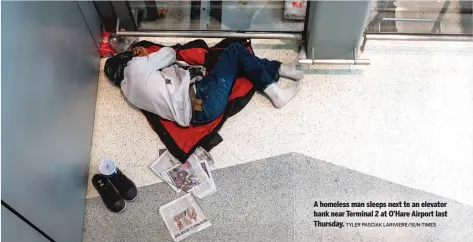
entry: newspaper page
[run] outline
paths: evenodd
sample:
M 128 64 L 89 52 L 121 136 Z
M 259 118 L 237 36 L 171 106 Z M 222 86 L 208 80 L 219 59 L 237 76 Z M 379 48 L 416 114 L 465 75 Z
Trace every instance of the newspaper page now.
M 210 171 L 209 166 L 207 160 L 201 160 L 196 157 L 198 156 L 192 155 L 188 160 L 188 161 L 192 166 L 199 167 L 195 169 L 198 170 L 202 172 L 201 175 L 203 178 L 200 182 L 198 186 L 193 187 L 191 191 L 195 196 L 201 199 L 216 192 L 216 188 L 214 180 Z
M 216 192 L 216 188 L 214 180 L 210 171 L 211 166 L 210 163 L 214 165 L 214 161 L 210 154 L 201 147 L 197 148 L 193 155 L 190 156 L 187 162 L 183 165 L 166 150 L 158 147 L 159 152 L 162 154 L 150 167 L 155 173 L 175 191 L 178 193 L 182 190 L 193 193 L 197 197 L 201 199 Z
M 208 168 L 207 160 L 201 161 L 195 156 L 191 156 L 186 163 L 179 165 L 173 167 L 161 173 L 161 177 L 168 181 L 171 181 L 173 186 L 184 191 L 193 193 L 197 198 L 203 198 L 207 196 L 216 192 L 216 187 L 212 176 Z
M 188 193 L 182 197 L 160 207 L 159 211 L 174 241 L 180 241 L 188 237 L 193 234 L 211 226 L 210 222 L 202 210 L 200 206 L 192 195 Z
M 175 159 L 167 150 L 162 153 L 162 154 L 150 167 L 153 172 L 157 174 L 159 178 L 171 186 L 172 189 L 178 193 L 182 190 L 181 189 L 175 186 L 171 178 L 167 176 L 162 176 L 162 173 L 181 164 L 177 159 Z
M 207 161 L 208 165 L 208 168 L 213 168 L 215 163 L 213 158 L 211 157 L 210 153 L 205 150 L 204 148 L 200 147 L 198 147 L 193 154 L 194 155 L 198 157 L 196 158 L 202 162 L 205 161 Z
M 186 163 L 176 166 L 160 174 L 163 177 L 168 177 L 168 179 L 172 181 L 173 185 L 187 192 L 189 192 L 193 188 L 199 185 L 206 176 L 202 176 L 203 170 L 196 170 L 196 167 L 192 166 L 188 161 Z

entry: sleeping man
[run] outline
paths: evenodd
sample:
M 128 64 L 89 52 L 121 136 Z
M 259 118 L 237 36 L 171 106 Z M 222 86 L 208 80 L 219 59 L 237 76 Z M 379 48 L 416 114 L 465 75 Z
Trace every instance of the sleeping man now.
M 225 110 L 234 83 L 238 76 L 242 76 L 252 82 L 257 90 L 266 94 L 276 108 L 281 108 L 293 98 L 300 89 L 300 81 L 303 77 L 303 72 L 296 70 L 296 66 L 292 64 L 283 64 L 277 61 L 258 58 L 249 52 L 243 44 L 234 43 L 224 49 L 218 61 L 209 73 L 204 77 L 205 69 L 200 66 L 190 66 L 183 62 L 176 61 L 176 52 L 171 47 L 163 47 L 159 51 L 149 54 L 144 47 L 137 47 L 132 50 L 137 55 L 130 60 L 124 70 L 124 77 L 120 85 L 125 97 L 130 103 L 139 108 L 155 114 L 161 117 L 175 122 L 181 126 L 186 127 L 192 124 L 206 124 L 218 118 Z M 276 83 L 280 76 L 294 80 L 287 88 L 280 88 Z

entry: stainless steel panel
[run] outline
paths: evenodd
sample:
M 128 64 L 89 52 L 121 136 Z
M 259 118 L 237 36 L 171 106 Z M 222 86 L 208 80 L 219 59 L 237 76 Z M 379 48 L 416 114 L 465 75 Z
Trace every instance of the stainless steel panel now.
M 306 38 L 308 58 L 313 59 L 353 59 L 353 50 L 358 49 L 369 10 L 370 0 L 364 0 L 362 1 L 311 1 L 309 5 L 306 30 L 307 28 Z
M 366 34 L 365 38 L 366 37 L 369 40 L 388 40 L 393 41 L 391 40 L 408 41 L 445 41 L 452 42 L 450 41 L 461 42 L 473 42 L 473 36 L 469 36 L 465 35 L 466 36 L 456 35 L 438 35 L 428 34 L 412 35 L 390 34 Z
M 260 32 L 236 32 L 214 31 L 151 31 L 116 31 L 117 35 L 126 36 L 152 37 L 181 37 L 204 38 L 244 38 L 267 39 L 301 39 L 302 34 L 298 33 L 282 33 Z
M 88 168 L 91 145 L 99 65 L 99 59 L 96 47 L 76 2 L 2 2 L 2 45 L 1 88 L 2 144 L 1 160 L 2 164 L 2 199 L 8 204 L 56 241 L 81 241 Z
M 325 59 L 327 60 L 322 59 L 318 59 L 314 60 L 310 59 L 301 59 L 297 61 L 300 64 L 309 64 L 328 65 L 370 65 L 370 60 L 366 59 Z
M 110 1 L 113 8 L 113 10 L 116 14 L 118 19 L 120 19 L 121 23 L 121 27 L 122 27 L 128 30 L 133 31 L 137 30 L 135 19 L 131 10 L 130 4 L 126 1 Z
M 16 242 L 48 242 L 49 240 L 44 237 L 39 233 L 19 218 L 14 214 L 7 209 L 2 206 L 1 209 L 1 241 L 9 242 L 7 241 Z
M 91 1 L 77 1 L 77 3 L 89 29 L 98 49 L 100 47 L 101 39 L 101 21 L 93 2 Z

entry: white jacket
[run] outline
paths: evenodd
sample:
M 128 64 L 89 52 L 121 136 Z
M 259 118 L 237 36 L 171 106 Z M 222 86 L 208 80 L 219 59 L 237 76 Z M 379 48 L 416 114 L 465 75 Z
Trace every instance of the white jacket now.
M 174 121 L 180 125 L 186 127 L 190 125 L 192 114 L 191 103 L 189 95 L 190 76 L 189 71 L 183 69 L 173 64 L 176 60 L 176 53 L 171 47 L 163 47 L 158 51 L 143 57 L 134 57 L 128 63 L 124 70 L 124 78 L 121 84 L 121 88 L 125 97 L 130 103 L 139 108 L 158 115 L 163 118 Z

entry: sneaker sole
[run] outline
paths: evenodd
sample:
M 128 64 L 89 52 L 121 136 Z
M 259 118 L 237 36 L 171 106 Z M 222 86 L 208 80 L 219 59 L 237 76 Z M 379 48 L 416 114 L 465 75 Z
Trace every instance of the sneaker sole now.
M 137 199 L 138 195 L 138 189 L 135 183 L 132 181 L 133 184 L 137 191 L 137 195 L 135 196 L 136 197 L 131 200 L 128 200 L 124 198 L 122 198 L 129 202 L 133 202 Z
M 126 202 L 125 205 L 123 209 L 117 212 L 115 212 L 115 213 L 119 214 L 124 212 L 127 206 L 126 207 Z M 113 212 L 113 211 L 112 210 L 112 212 Z
M 139 196 L 134 196 L 136 197 L 131 200 L 124 199 L 126 200 L 124 201 L 130 202 L 134 202 L 137 198 Z

